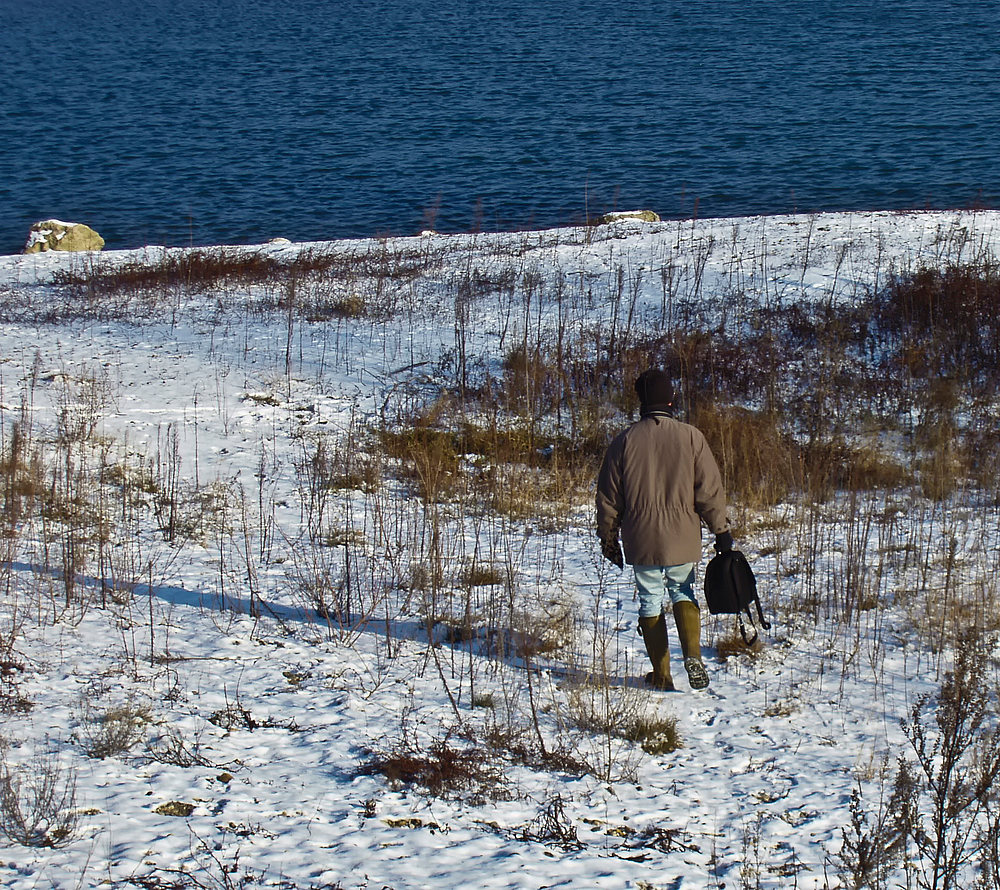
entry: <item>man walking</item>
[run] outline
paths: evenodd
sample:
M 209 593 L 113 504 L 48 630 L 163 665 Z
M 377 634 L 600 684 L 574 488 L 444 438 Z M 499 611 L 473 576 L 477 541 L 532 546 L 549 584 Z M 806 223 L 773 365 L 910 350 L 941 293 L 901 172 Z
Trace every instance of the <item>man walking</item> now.
M 664 607 L 669 595 L 690 687 L 704 689 L 710 681 L 702 660 L 700 612 L 693 590 L 694 568 L 701 556 L 701 522 L 714 534 L 716 551 L 732 550 L 733 543 L 726 514 L 726 497 L 718 466 L 701 431 L 672 417 L 674 394 L 669 374 L 655 368 L 643 372 L 635 382 L 642 417 L 614 439 L 604 458 L 597 485 L 597 529 L 603 555 L 621 569 L 626 561 L 633 566 L 639 598 L 639 626 L 653 670 L 645 679 L 653 688 L 673 690 Z

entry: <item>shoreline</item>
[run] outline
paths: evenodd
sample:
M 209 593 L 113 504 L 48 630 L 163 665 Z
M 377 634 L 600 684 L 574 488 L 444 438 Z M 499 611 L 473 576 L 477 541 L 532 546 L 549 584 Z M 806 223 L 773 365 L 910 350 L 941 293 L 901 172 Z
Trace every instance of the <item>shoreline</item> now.
M 49 250 L 32 254 L 18 253 L 0 254 L 0 268 L 23 263 L 43 265 L 70 261 L 54 261 L 50 257 L 137 258 L 149 253 L 158 256 L 191 252 L 230 251 L 258 252 L 265 249 L 274 252 L 322 248 L 335 249 L 347 246 L 422 243 L 432 239 L 467 246 L 481 245 L 485 243 L 537 239 L 555 243 L 598 242 L 635 234 L 654 236 L 681 231 L 713 230 L 738 226 L 798 226 L 805 220 L 813 223 L 854 221 L 949 220 L 958 223 L 968 220 L 992 219 L 994 225 L 1000 225 L 1000 208 L 963 209 L 832 211 L 803 212 L 738 216 L 669 218 L 651 222 L 628 216 L 641 211 L 623 211 L 620 218 L 606 222 L 538 228 L 473 232 L 441 232 L 429 229 L 413 234 L 380 235 L 295 241 L 279 236 L 261 242 L 243 243 L 221 242 L 197 245 L 165 245 L 153 243 L 123 248 L 112 247 L 97 251 L 69 251 Z

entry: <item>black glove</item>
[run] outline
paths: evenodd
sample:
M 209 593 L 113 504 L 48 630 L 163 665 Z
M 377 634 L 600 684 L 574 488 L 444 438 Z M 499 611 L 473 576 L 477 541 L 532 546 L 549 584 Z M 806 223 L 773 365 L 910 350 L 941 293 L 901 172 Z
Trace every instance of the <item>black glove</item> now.
M 616 537 L 616 539 L 601 540 L 601 550 L 603 557 L 620 569 L 624 568 L 624 561 L 622 549 L 620 544 Z
M 715 550 L 720 553 L 729 551 L 733 549 L 734 544 L 732 536 L 730 532 L 726 531 L 715 536 Z

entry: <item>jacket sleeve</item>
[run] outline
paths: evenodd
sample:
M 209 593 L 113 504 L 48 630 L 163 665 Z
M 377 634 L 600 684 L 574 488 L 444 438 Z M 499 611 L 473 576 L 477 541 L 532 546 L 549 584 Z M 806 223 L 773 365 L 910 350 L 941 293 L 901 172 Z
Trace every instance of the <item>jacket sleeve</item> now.
M 727 509 L 726 496 L 720 471 L 716 461 L 703 435 L 697 431 L 694 442 L 695 510 L 714 535 L 730 530 L 729 522 L 726 513 Z
M 624 499 L 622 489 L 622 437 L 620 436 L 612 442 L 605 455 L 597 482 L 596 507 L 597 533 L 601 541 L 617 540 L 624 506 Z

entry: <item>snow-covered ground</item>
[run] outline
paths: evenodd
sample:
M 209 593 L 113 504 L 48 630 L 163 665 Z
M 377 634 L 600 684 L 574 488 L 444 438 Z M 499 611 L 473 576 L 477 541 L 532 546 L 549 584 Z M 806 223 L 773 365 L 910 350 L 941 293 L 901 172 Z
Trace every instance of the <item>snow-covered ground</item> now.
M 601 228 L 299 245 L 278 243 L 240 250 L 287 261 L 306 249 L 370 257 L 421 257 L 418 271 L 394 279 L 389 297 L 374 275 L 337 280 L 329 297 L 392 303 L 381 315 L 310 321 L 254 306 L 257 299 L 288 298 L 283 284 L 226 285 L 224 293 L 170 292 L 156 309 L 127 321 L 73 308 L 85 295 L 51 284 L 59 270 L 161 260 L 164 250 L 0 257 L 0 296 L 10 306 L 31 303 L 33 317 L 0 326 L 0 394 L 6 454 L 16 423 L 68 463 L 44 470 L 54 489 L 102 465 L 133 479 L 134 503 L 105 504 L 109 540 L 81 545 L 67 594 L 67 539 L 57 516 L 34 515 L 6 535 L 0 634 L 5 708 L 0 729 L 2 763 L 27 801 L 31 775 L 76 794 L 61 809 L 72 831 L 54 847 L 23 846 L 0 836 L 0 884 L 13 889 L 98 887 L 589 888 L 840 887 L 836 857 L 855 788 L 877 796 L 882 762 L 907 751 L 900 723 L 920 696 L 936 691 L 949 661 L 913 630 L 914 616 L 905 606 L 865 610 L 851 625 L 807 614 L 794 556 L 802 543 L 738 511 L 737 544 L 751 557 L 773 625 L 761 652 L 717 659 L 714 644 L 731 624 L 708 618 L 705 635 L 712 685 L 701 693 L 648 694 L 633 682 L 646 670 L 629 575 L 611 572 L 596 552 L 588 492 L 551 525 L 479 513 L 430 519 L 420 499 L 389 477 L 376 487 L 310 492 L 306 465 L 320 440 L 351 456 L 367 426 L 435 390 L 463 357 L 497 368 L 528 325 L 553 328 L 571 303 L 571 323 L 609 324 L 612 291 L 634 288 L 635 326 L 664 310 L 669 288 L 690 299 L 737 290 L 761 301 L 852 299 L 890 272 L 998 247 L 1000 214 L 924 212 L 821 215 L 655 224 L 624 222 Z M 428 645 L 418 585 L 397 585 L 417 559 L 440 554 L 447 576 L 476 557 L 479 547 L 506 570 L 507 590 L 529 610 L 568 615 L 569 645 L 534 657 L 492 657 L 466 643 Z M 438 742 L 475 751 L 483 766 L 501 770 L 477 793 L 432 794 L 365 768 L 373 754 L 434 752 Z M 972 511 L 902 511 L 894 529 L 900 537 L 951 538 L 969 578 L 986 578 L 996 557 L 998 531 Z M 608 731 L 580 729 L 571 698 L 595 695 L 611 713 L 675 717 L 681 748 L 654 755 Z M 318 571 L 342 592 L 358 587 L 349 622 L 325 620 L 302 590 Z M 519 272 L 508 303 L 493 295 L 457 312 L 459 285 L 474 268 L 485 278 L 513 267 Z M 832 580 L 851 548 L 852 524 L 833 501 L 823 539 Z M 607 684 L 581 692 L 568 665 L 592 662 L 599 645 L 609 661 Z M 152 482 L 177 494 L 173 541 L 154 514 Z M 116 727 L 134 725 L 139 738 L 106 756 L 91 756 Z M 536 752 L 519 760 L 483 743 L 504 731 Z M 339 539 L 321 552 L 305 546 L 310 521 Z M 559 770 L 544 754 L 570 753 L 589 770 Z M 442 528 L 448 544 L 420 552 L 429 530 Z M 52 303 L 63 320 L 49 324 L 38 308 Z M 875 496 L 861 510 L 887 507 Z M 563 280 L 566 304 L 553 298 Z

